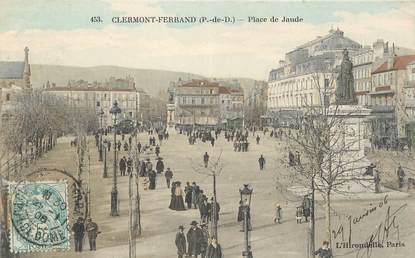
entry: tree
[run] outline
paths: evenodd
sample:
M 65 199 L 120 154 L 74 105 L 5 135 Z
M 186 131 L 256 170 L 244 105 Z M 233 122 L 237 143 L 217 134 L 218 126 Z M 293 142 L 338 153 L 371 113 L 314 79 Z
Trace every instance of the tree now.
M 212 159 L 212 157 L 209 158 L 209 162 L 207 166 L 203 165 L 205 164 L 201 162 L 195 162 L 191 159 L 192 168 L 195 172 L 203 175 L 210 176 L 213 178 L 213 194 L 212 217 L 211 236 L 214 236 L 218 241 L 218 235 L 217 231 L 218 227 L 216 215 L 217 202 L 216 185 L 216 177 L 221 175 L 222 172 L 224 167 L 224 163 L 221 161 L 222 151 L 221 151 L 217 158 Z
M 344 113 L 344 109 L 333 102 L 334 98 L 334 89 L 335 73 L 331 72 L 329 73 L 317 73 L 313 75 L 313 83 L 318 93 L 319 100 L 315 104 L 306 96 L 301 99 L 301 108 L 296 116 L 292 118 L 291 129 L 286 131 L 285 136 L 288 140 L 288 150 L 295 156 L 294 163 L 289 164 L 295 172 L 292 175 L 292 181 L 300 184 L 305 187 L 312 196 L 312 216 L 314 216 L 314 192 L 316 191 L 322 194 L 324 200 L 325 210 L 325 216 L 326 238 L 331 244 L 331 197 L 334 192 L 343 193 L 347 192 L 344 187 L 352 181 L 358 182 L 362 179 L 355 175 L 357 171 L 363 168 L 359 165 L 364 158 L 359 152 L 353 151 L 357 140 L 350 135 L 349 128 L 345 122 L 355 111 L 346 111 L 350 113 Z M 310 251 L 314 253 L 314 221 L 312 217 L 310 228 Z

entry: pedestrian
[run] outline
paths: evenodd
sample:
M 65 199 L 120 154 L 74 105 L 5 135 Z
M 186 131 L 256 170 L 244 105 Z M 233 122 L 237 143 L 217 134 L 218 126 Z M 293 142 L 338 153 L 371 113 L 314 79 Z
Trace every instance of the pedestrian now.
M 152 169 L 149 173 L 149 177 L 148 175 L 149 181 L 149 190 L 155 190 L 156 188 L 156 179 L 157 175 L 155 171 L 153 170 Z
M 200 205 L 199 204 L 199 208 L 201 216 L 201 223 L 208 223 L 209 219 L 209 207 L 207 198 L 204 198 L 204 199 Z
M 185 193 L 185 201 L 187 204 L 187 208 L 190 209 L 191 209 L 192 203 L 192 187 L 189 182 L 186 182 L 186 186 L 184 191 Z
M 242 228 L 241 232 L 244 232 L 245 230 L 245 208 L 246 210 L 246 216 L 248 231 L 251 231 L 252 229 L 252 228 L 250 220 L 250 210 L 249 206 L 244 206 L 242 203 L 242 201 L 240 201 L 239 204 L 237 221 L 241 223 Z
M 107 147 L 109 153 L 111 150 L 111 142 L 109 141 L 107 141 Z
M 191 225 L 191 227 L 187 233 L 188 251 L 188 256 L 191 257 L 197 257 L 201 252 L 201 243 L 203 238 L 203 234 L 201 229 L 197 226 L 199 224 L 195 221 L 192 221 L 190 225 Z
M 274 222 L 276 225 L 276 223 L 281 224 L 282 214 L 282 207 L 281 209 L 280 204 L 277 204 L 276 206 L 276 210 Z
M 160 174 L 164 171 L 164 166 L 163 159 L 160 157 L 157 158 L 156 169 L 157 173 Z
M 93 222 L 91 218 L 88 218 L 87 221 L 86 229 L 88 236 L 89 241 L 90 251 L 96 251 L 96 239 L 99 233 L 100 233 L 98 230 L 98 225 L 94 222 Z
M 260 141 L 260 136 L 258 135 L 257 134 L 256 141 L 258 145 Z
M 170 188 L 170 184 L 171 180 L 173 177 L 173 173 L 170 169 L 169 167 L 168 167 L 165 173 L 166 182 L 167 186 L 167 188 Z
M 311 200 L 306 196 L 305 195 L 302 202 L 303 214 L 305 218 L 305 221 L 308 222 L 308 217 L 310 216 L 311 210 Z
M 181 182 L 179 181 L 175 182 L 174 182 L 171 190 L 171 194 L 172 194 L 171 198 L 171 202 L 169 208 L 173 210 L 180 211 L 186 210 L 183 199 L 183 191 L 181 187 Z
M 78 217 L 77 222 L 72 226 L 72 230 L 74 233 L 75 248 L 75 252 L 82 252 L 83 246 L 83 240 L 85 231 L 85 227 L 83 222 L 83 218 L 82 217 Z
M 204 164 L 205 168 L 207 168 L 209 160 L 209 156 L 207 152 L 206 151 L 203 157 Z
M 160 148 L 158 144 L 155 148 L 155 153 L 157 157 L 158 157 L 160 153 Z
M 123 157 L 122 157 L 119 163 L 120 172 L 121 176 L 125 176 L 126 169 L 127 163 L 126 165 L 126 160 L 125 156 Z
M 212 237 L 211 240 L 211 242 L 208 247 L 207 250 L 206 258 L 222 258 L 223 256 L 222 248 L 221 248 L 220 244 L 218 244 L 215 237 Z
M 397 170 L 397 174 L 398 178 L 399 188 L 402 188 L 404 183 L 405 172 L 404 171 L 401 165 L 399 163 L 399 166 Z
M 138 152 L 141 153 L 142 144 L 139 142 L 138 141 L 137 148 Z
M 375 186 L 375 193 L 379 193 L 380 191 L 380 179 L 379 172 L 376 168 L 373 173 L 374 182 Z
M 302 206 L 298 206 L 296 210 L 296 220 L 297 224 L 301 224 L 302 223 L 303 211 L 304 210 Z
M 127 165 L 127 173 L 129 176 L 132 172 L 133 164 L 133 159 L 130 157 L 129 156 L 126 163 Z
M 261 155 L 259 159 L 258 159 L 260 170 L 263 170 L 265 165 L 265 159 L 261 153 Z
M 209 238 L 210 238 L 207 224 L 205 223 L 201 223 L 202 238 L 201 245 L 201 257 L 204 258 L 206 257 L 206 254 L 209 243 Z
M 215 204 L 213 196 L 211 199 L 211 214 L 212 214 L 211 216 L 215 215 L 216 222 L 220 221 L 219 220 L 219 218 L 220 206 L 219 204 L 216 200 L 216 206 Z M 215 210 L 213 210 L 213 207 L 215 207 Z
M 191 195 L 193 207 L 195 209 L 197 209 L 198 205 L 198 196 L 200 192 L 200 187 L 195 183 L 197 182 L 192 182 L 192 195 Z
M 288 156 L 289 162 L 289 166 L 294 166 L 295 164 L 294 158 L 294 154 L 290 151 L 289 150 Z
M 319 255 L 320 258 L 331 258 L 333 257 L 331 249 L 329 247 L 329 242 L 327 241 L 323 241 L 322 247 L 318 249 L 318 250 L 314 252 L 314 255 Z
M 175 242 L 175 246 L 176 244 L 178 258 L 183 258 L 186 253 L 186 238 L 184 234 L 184 226 L 180 225 L 179 227 L 179 231 L 176 235 Z

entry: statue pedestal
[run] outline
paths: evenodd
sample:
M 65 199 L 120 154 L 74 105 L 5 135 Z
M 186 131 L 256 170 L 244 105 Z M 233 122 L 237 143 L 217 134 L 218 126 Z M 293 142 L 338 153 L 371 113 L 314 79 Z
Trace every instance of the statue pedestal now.
M 338 149 L 342 151 L 336 159 L 342 159 L 341 164 L 345 166 L 341 169 L 348 171 L 341 175 L 341 180 L 350 180 L 343 186 L 341 186 L 339 190 L 348 193 L 374 192 L 374 183 L 373 176 L 364 176 L 366 169 L 370 164 L 370 162 L 365 155 L 365 149 L 370 148 L 369 133 L 369 118 L 371 110 L 360 106 L 348 105 L 330 106 L 329 116 L 338 118 L 339 124 L 334 130 L 336 135 L 341 134 L 341 141 L 338 141 Z

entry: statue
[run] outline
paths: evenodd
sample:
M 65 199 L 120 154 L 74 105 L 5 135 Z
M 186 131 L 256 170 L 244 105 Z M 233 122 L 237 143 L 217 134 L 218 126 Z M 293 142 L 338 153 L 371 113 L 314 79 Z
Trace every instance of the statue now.
M 343 52 L 343 59 L 340 66 L 340 71 L 337 79 L 336 100 L 336 104 L 341 105 L 350 105 L 357 104 L 357 99 L 355 95 L 354 83 L 354 79 L 352 71 L 353 65 L 349 58 L 346 48 Z

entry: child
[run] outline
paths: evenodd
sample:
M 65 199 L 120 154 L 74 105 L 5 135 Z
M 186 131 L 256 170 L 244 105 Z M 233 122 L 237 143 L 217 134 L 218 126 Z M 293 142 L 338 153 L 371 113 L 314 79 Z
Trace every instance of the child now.
M 277 203 L 276 208 L 276 216 L 274 220 L 274 224 L 275 223 L 281 224 L 282 212 L 282 210 L 279 203 L 278 205 Z

